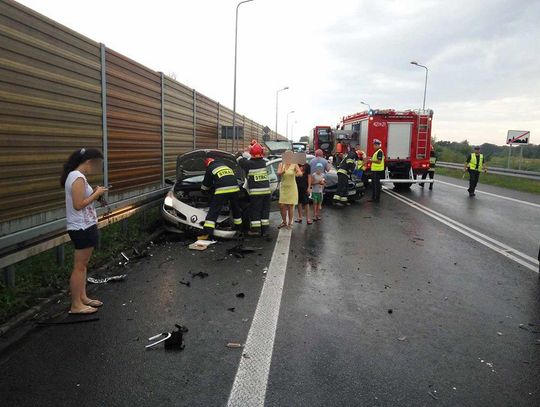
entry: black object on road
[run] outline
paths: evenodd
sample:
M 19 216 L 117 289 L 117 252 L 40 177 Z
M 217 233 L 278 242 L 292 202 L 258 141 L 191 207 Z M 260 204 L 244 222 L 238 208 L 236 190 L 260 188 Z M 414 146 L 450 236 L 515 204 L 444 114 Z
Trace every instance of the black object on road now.
M 185 346 L 183 339 L 183 334 L 188 332 L 187 327 L 175 324 L 176 330 L 172 332 L 167 332 L 159 334 L 153 336 L 148 339 L 150 341 L 157 340 L 157 341 L 145 346 L 146 349 L 150 349 L 163 342 L 165 349 L 184 350 Z

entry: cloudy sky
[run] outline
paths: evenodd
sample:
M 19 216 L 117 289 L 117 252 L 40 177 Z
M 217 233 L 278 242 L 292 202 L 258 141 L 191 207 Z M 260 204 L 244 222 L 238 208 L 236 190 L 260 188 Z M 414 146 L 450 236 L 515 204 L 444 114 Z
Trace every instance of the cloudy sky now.
M 325 1 L 303 0 L 257 0 L 240 6 L 237 102 L 238 112 L 274 129 L 276 91 L 287 85 L 290 89 L 279 94 L 279 132 L 285 134 L 287 113 L 294 110 L 290 115 L 288 134 L 297 139 L 318 124 L 336 125 L 342 116 L 364 110 L 363 100 L 375 108 L 409 109 L 422 107 L 425 70 L 409 64 L 413 59 L 429 67 L 429 73 L 426 106 L 435 111 L 433 132 L 439 140 L 468 140 L 474 144 L 486 142 L 504 144 L 508 129 L 531 130 L 531 142 L 539 144 L 540 133 L 540 0 L 378 0 L 339 0 Z M 234 29 L 236 0 L 85 0 L 19 0 L 25 5 L 157 71 L 174 74 L 179 81 L 232 108 L 233 96 Z

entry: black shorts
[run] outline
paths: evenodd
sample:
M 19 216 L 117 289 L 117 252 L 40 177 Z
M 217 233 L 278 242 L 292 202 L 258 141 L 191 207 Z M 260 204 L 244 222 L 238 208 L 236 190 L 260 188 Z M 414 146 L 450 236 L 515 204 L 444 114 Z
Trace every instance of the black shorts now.
M 299 187 L 298 190 L 298 201 L 299 205 L 305 205 L 309 204 L 309 196 L 306 188 Z
M 94 249 L 98 244 L 99 234 L 98 229 L 96 224 L 86 229 L 74 230 L 69 230 L 68 233 L 73 243 L 76 250 L 80 250 L 89 248 L 93 247 Z

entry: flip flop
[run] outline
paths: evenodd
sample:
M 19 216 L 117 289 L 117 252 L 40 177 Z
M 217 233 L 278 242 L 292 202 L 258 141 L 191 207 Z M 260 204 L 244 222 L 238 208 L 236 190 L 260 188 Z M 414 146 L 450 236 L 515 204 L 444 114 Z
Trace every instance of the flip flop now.
M 313 224 L 313 221 L 307 221 L 308 226 L 309 225 Z
M 286 223 L 282 223 L 276 228 L 280 229 L 287 226 L 287 224 Z
M 73 315 L 87 315 L 96 313 L 98 310 L 99 309 L 90 306 L 86 306 L 86 307 L 80 310 L 81 311 L 74 312 L 70 310 L 69 312 L 68 310 L 68 314 Z
M 295 223 L 301 223 L 304 221 L 301 219 L 297 219 L 296 221 L 295 219 Z
M 96 308 L 103 306 L 103 302 L 102 302 L 98 300 L 92 300 L 87 303 L 85 303 L 85 305 Z

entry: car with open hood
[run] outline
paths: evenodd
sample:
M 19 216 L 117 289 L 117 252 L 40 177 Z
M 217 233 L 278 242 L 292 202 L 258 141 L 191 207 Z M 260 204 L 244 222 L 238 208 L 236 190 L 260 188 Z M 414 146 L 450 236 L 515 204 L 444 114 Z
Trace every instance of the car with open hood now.
M 161 210 L 162 217 L 166 229 L 173 232 L 179 232 L 189 230 L 196 232 L 202 231 L 208 210 L 210 201 L 212 197 L 210 193 L 200 190 L 206 170 L 204 162 L 205 158 L 212 158 L 223 163 L 231 168 L 235 173 L 240 189 L 240 203 L 244 210 L 248 203 L 248 197 L 243 186 L 245 179 L 243 171 L 238 164 L 234 155 L 225 151 L 214 149 L 196 150 L 178 156 L 176 166 L 176 181 L 166 179 L 167 183 L 172 185 L 164 200 Z M 226 205 L 217 219 L 214 236 L 224 238 L 232 238 L 236 235 L 229 209 Z

